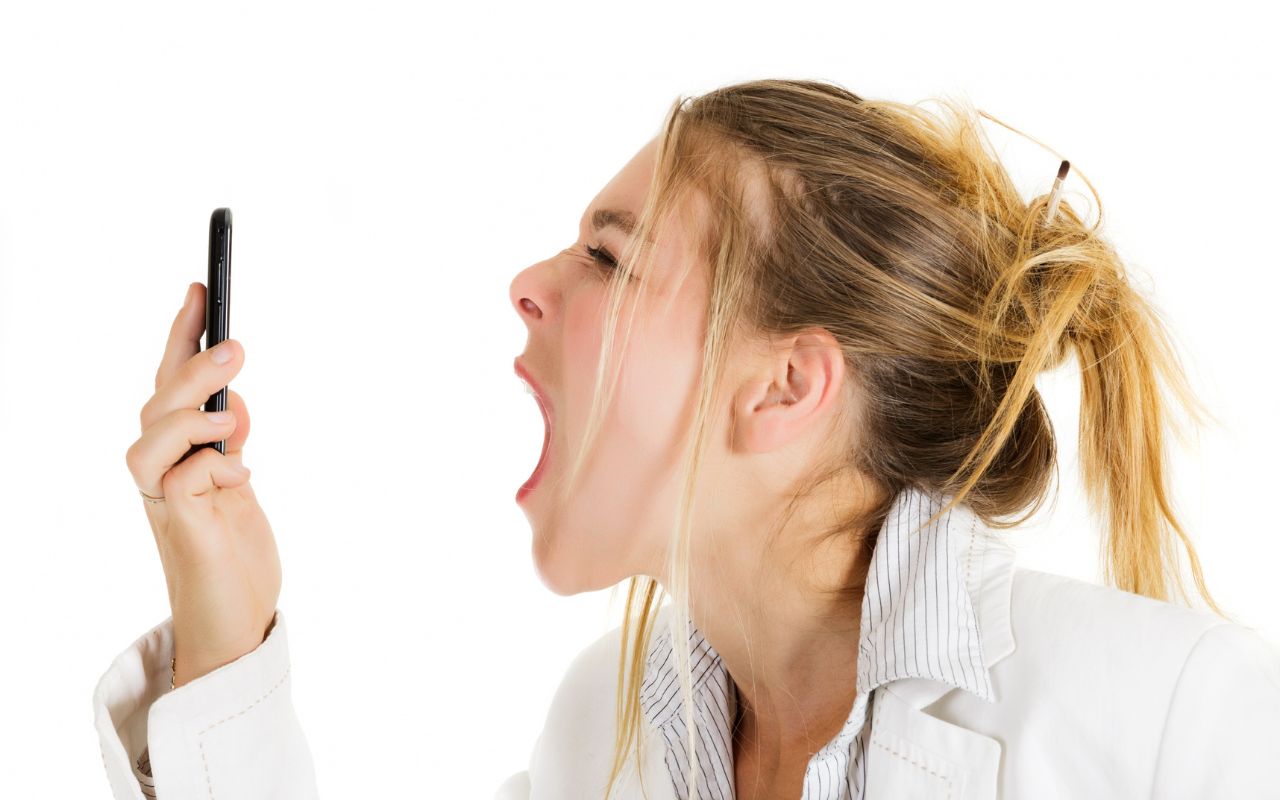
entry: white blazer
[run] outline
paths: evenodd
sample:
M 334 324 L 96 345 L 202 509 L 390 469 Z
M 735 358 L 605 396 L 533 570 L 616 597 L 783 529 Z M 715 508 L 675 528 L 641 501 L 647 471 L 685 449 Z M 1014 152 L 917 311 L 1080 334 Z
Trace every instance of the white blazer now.
M 967 538 L 960 558 L 974 566 L 968 577 L 996 702 L 990 703 L 938 680 L 907 677 L 891 681 L 872 692 L 872 733 L 867 755 L 866 799 L 941 798 L 960 800 L 1083 798 L 1280 798 L 1280 649 L 1251 629 L 1213 614 L 1054 574 L 1014 566 L 1015 550 L 980 525 L 979 535 Z M 527 770 L 511 775 L 498 791 L 500 800 L 601 797 L 610 766 L 620 627 L 586 647 L 573 661 L 557 691 Z M 677 797 L 665 759 L 665 744 L 645 729 L 643 781 L 649 800 L 672 800 Z M 641 797 L 634 772 L 619 797 Z
M 1216 615 L 1053 574 L 1014 566 L 1015 550 L 985 530 L 966 540 L 964 558 L 995 702 L 987 702 L 938 680 L 910 677 L 889 681 L 873 691 L 865 796 L 869 800 L 911 798 L 983 799 L 1008 798 L 1280 798 L 1280 650 L 1250 628 L 1223 620 Z M 311 754 L 291 704 L 286 624 L 278 609 L 275 624 L 260 648 L 171 692 L 167 690 L 173 626 L 168 618 L 140 637 L 113 661 L 94 691 L 95 722 L 108 778 L 116 798 L 306 800 L 318 798 Z M 600 798 L 611 764 L 620 626 L 581 650 L 561 680 L 526 769 L 496 782 L 496 800 L 566 800 Z M 640 797 L 639 777 L 650 800 L 677 798 L 661 739 L 646 725 L 643 763 L 625 774 L 618 797 Z M 152 778 L 137 766 L 149 749 Z

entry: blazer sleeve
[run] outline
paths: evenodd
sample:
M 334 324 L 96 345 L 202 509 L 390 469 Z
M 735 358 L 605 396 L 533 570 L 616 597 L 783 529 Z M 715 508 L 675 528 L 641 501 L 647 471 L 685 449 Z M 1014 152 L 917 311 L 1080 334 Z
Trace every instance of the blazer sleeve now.
M 93 695 L 94 721 L 106 774 L 116 800 L 212 798 L 316 800 L 317 792 L 312 757 L 291 701 L 290 665 L 284 616 L 278 608 L 263 643 L 255 650 L 173 690 L 169 690 L 173 637 L 172 616 L 155 626 L 117 656 L 99 680 Z
M 1191 649 L 1174 688 L 1158 752 L 1152 798 L 1263 798 L 1280 798 L 1276 774 L 1280 754 L 1280 650 L 1251 628 L 1235 623 L 1226 623 L 1209 628 Z
M 529 800 L 531 787 L 528 770 L 523 770 L 512 774 L 499 786 L 492 800 Z

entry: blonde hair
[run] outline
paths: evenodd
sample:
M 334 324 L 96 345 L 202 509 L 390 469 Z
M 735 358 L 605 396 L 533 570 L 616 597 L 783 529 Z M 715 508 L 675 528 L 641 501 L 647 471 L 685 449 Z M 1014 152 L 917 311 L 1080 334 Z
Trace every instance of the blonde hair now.
M 702 376 L 669 547 L 669 587 L 646 575 L 630 578 L 622 623 L 614 759 L 605 797 L 611 795 L 633 746 L 640 766 L 641 683 L 662 590 L 672 598 L 672 631 L 687 730 L 694 731 L 688 626 L 690 525 L 697 478 L 729 346 L 738 335 L 789 335 L 818 326 L 837 340 L 857 384 L 856 407 L 847 410 L 857 431 L 794 494 L 788 508 L 817 485 L 855 470 L 873 485 L 871 509 L 822 533 L 872 539 L 896 495 L 906 487 L 919 486 L 954 496 L 944 510 L 964 501 L 991 527 L 1015 527 L 1040 509 L 1057 469 L 1054 431 L 1034 382 L 1039 373 L 1057 367 L 1074 351 L 1081 367 L 1080 461 L 1091 512 L 1105 520 L 1104 581 L 1157 600 L 1168 600 L 1170 580 L 1189 603 L 1177 561 L 1176 539 L 1185 547 L 1198 592 L 1215 612 L 1225 617 L 1205 585 L 1194 546 L 1170 505 L 1164 433 L 1171 407 L 1158 386 L 1161 378 L 1195 422 L 1217 421 L 1193 395 L 1155 309 L 1130 283 L 1117 253 L 1099 232 L 1103 214 L 1090 228 L 1064 199 L 1046 226 L 1047 194 L 1025 202 L 991 148 L 978 116 L 1009 126 L 961 101 L 939 99 L 940 114 L 898 102 L 864 99 L 834 84 L 800 80 L 753 80 L 673 102 L 661 128 L 649 195 L 609 285 L 602 346 L 585 438 L 561 490 L 565 497 L 578 478 L 617 385 L 611 357 L 625 350 L 630 323 L 617 346 L 612 339 L 635 270 L 651 256 L 658 231 L 678 205 L 696 193 L 707 202 L 707 221 L 684 267 L 710 270 Z M 689 736 L 689 793 L 696 796 L 697 753 Z M 631 291 L 629 321 L 645 292 Z

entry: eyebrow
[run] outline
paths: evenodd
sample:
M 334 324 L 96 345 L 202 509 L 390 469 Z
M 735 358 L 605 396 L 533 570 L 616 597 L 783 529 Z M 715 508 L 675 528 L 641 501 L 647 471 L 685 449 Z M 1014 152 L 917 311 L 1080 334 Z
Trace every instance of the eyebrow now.
M 618 228 L 629 235 L 633 232 L 636 226 L 636 218 L 631 212 L 617 209 L 597 209 L 592 216 L 593 229 L 598 230 L 608 226 L 613 226 Z

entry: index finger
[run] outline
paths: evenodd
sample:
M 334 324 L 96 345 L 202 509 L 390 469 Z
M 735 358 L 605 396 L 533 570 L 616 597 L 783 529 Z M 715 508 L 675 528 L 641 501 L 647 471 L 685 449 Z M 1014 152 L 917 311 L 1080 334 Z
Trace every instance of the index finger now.
M 189 284 L 183 305 L 174 318 L 166 345 L 165 351 L 155 377 L 155 389 L 157 390 L 174 376 L 180 367 L 201 350 L 200 339 L 206 328 L 204 309 L 206 289 L 201 282 L 194 282 Z

